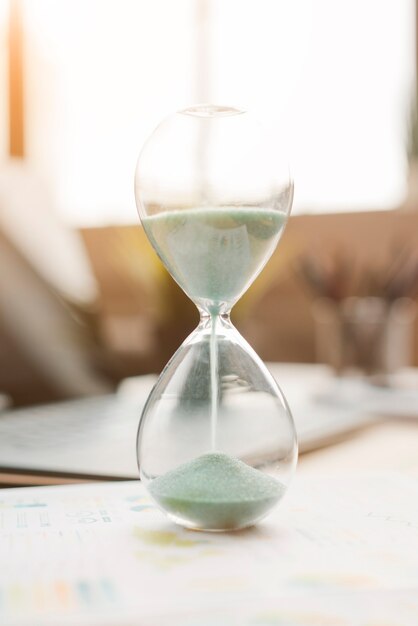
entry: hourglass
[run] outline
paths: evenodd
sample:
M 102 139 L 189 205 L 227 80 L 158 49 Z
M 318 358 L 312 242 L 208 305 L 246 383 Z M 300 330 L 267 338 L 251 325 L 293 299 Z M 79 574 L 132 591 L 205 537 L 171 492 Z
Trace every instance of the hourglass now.
M 248 113 L 229 107 L 202 105 L 182 110 L 162 122 L 147 141 L 139 157 L 135 178 L 135 192 L 139 215 L 148 238 L 166 268 L 199 310 L 200 322 L 196 330 L 185 340 L 162 372 L 145 405 L 138 430 L 137 451 L 140 476 L 153 500 L 173 521 L 189 528 L 213 531 L 242 529 L 260 520 L 282 499 L 296 464 L 297 446 L 293 421 L 285 399 L 274 379 L 259 357 L 230 322 L 230 310 L 258 275 L 272 254 L 282 233 L 292 204 L 293 190 L 287 167 L 281 162 L 279 147 L 264 134 Z

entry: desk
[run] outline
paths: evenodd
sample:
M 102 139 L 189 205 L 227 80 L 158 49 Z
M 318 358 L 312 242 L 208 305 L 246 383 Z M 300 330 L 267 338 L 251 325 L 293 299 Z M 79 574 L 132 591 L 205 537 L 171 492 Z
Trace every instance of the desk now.
M 351 435 L 344 442 L 301 456 L 297 474 L 283 502 L 267 519 L 254 528 L 236 533 L 217 534 L 197 533 L 174 526 L 153 506 L 139 482 L 128 482 L 2 490 L 0 498 L 0 626 L 390 626 L 418 626 L 418 421 L 392 420 L 375 424 Z
M 333 473 L 343 471 L 358 473 L 371 470 L 392 470 L 414 475 L 418 474 L 418 421 L 400 420 L 396 422 L 391 420 L 375 424 L 352 434 L 345 440 L 337 443 L 332 446 L 303 455 L 299 459 L 298 474 L 305 475 L 315 472 L 326 472 Z

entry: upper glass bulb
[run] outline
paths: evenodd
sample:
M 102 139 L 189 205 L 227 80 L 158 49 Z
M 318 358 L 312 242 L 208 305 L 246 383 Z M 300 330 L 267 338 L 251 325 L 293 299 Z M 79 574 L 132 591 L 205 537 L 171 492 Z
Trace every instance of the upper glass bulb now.
M 259 126 L 247 112 L 229 107 L 201 105 L 185 109 L 169 117 L 159 125 L 146 143 L 139 157 L 135 178 L 135 193 L 139 214 L 147 235 L 166 267 L 182 288 L 201 310 L 219 313 L 227 312 L 248 288 L 268 260 L 276 246 L 291 208 L 293 193 L 293 186 L 286 163 L 282 160 L 278 146 Z

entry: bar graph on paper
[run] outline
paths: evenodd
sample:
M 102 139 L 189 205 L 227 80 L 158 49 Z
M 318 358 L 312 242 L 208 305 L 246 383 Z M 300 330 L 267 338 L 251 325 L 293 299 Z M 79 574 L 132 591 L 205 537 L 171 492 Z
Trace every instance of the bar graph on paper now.
M 114 536 L 115 542 L 129 543 L 130 532 L 126 533 L 126 527 L 133 521 L 128 517 L 131 512 L 134 520 L 138 512 L 150 505 L 141 503 L 145 497 L 136 492 L 140 491 L 129 483 L 126 487 L 84 488 L 19 489 L 10 491 L 4 497 L 0 492 L 0 563 L 8 566 L 0 569 L 0 617 L 24 615 L 68 614 L 93 611 L 106 612 L 121 605 L 120 583 L 115 575 L 115 566 L 120 560 L 114 553 L 114 546 L 109 544 L 109 534 Z M 125 553 L 133 555 L 129 549 Z

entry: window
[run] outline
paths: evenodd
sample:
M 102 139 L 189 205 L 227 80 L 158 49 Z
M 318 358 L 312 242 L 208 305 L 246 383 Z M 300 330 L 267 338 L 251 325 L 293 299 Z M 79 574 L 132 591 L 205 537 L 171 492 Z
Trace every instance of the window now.
M 7 62 L 8 58 L 7 49 L 7 24 L 8 4 L 6 0 L 0 0 L 0 84 L 3 88 L 0 91 L 0 153 L 2 156 L 7 154 L 8 148 L 8 134 L 7 129 L 8 107 L 7 90 L 6 88 L 8 76 L 8 71 Z
M 74 224 L 97 224 L 131 222 L 137 220 L 133 194 L 133 173 L 138 152 L 144 140 L 165 114 L 201 99 L 253 108 L 279 138 L 287 142 L 296 185 L 295 212 L 393 208 L 401 203 L 405 192 L 406 161 L 404 149 L 407 117 L 414 75 L 414 0 L 402 0 L 213 0 L 25 0 L 22 5 L 25 31 L 26 138 L 28 162 L 45 178 L 53 192 L 58 210 Z

